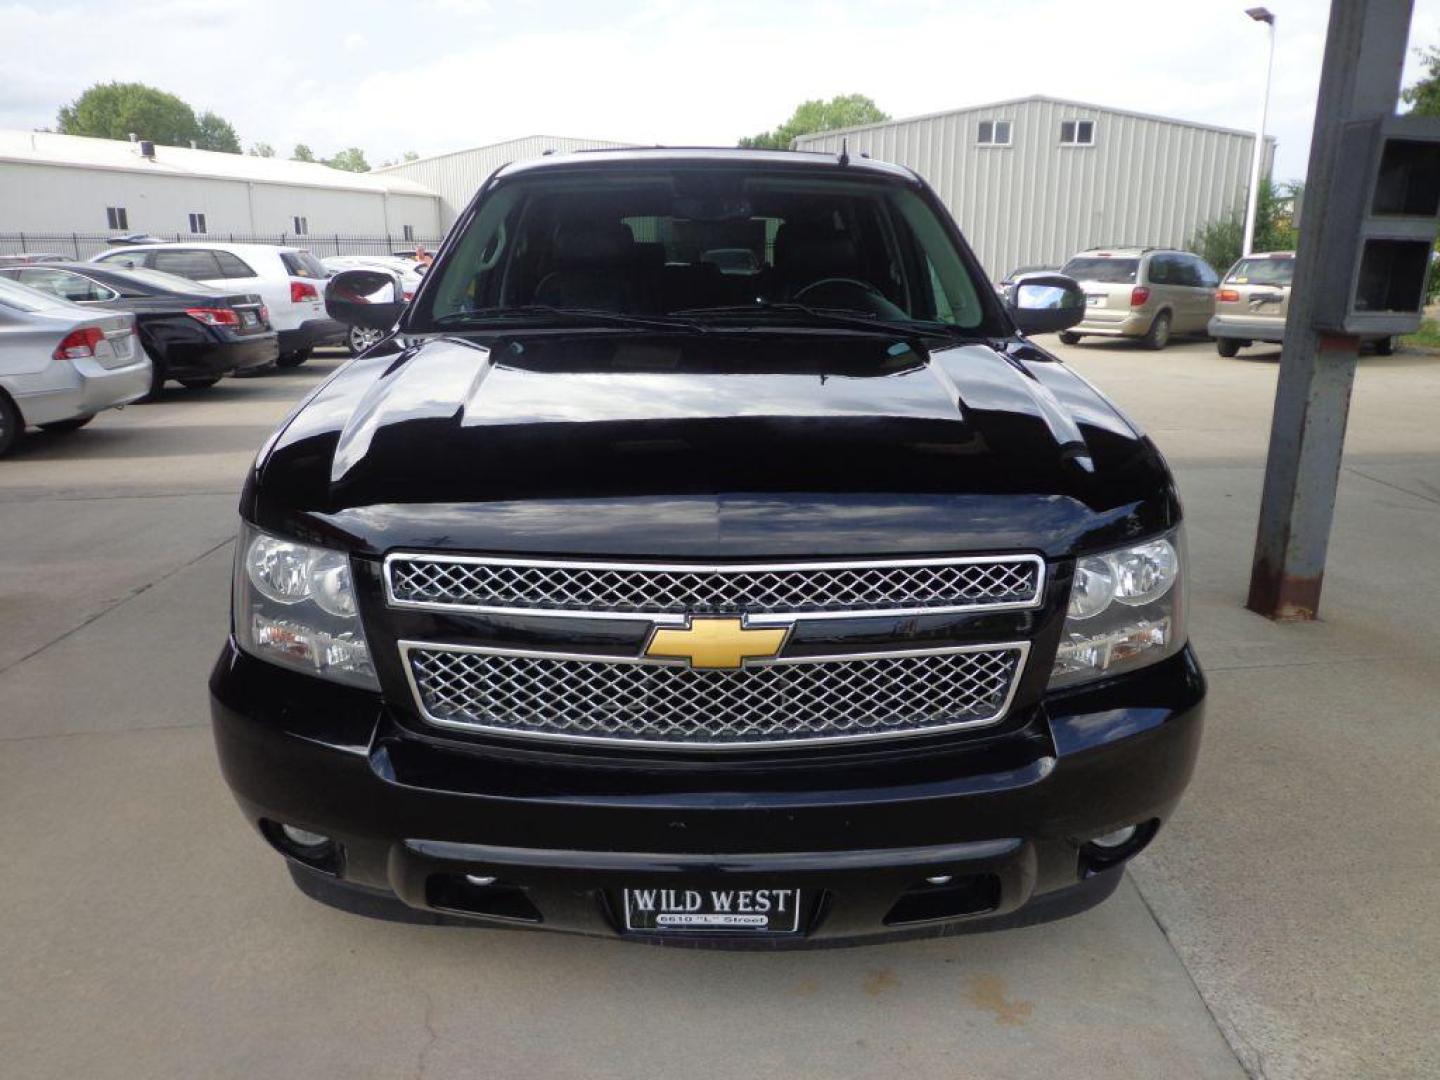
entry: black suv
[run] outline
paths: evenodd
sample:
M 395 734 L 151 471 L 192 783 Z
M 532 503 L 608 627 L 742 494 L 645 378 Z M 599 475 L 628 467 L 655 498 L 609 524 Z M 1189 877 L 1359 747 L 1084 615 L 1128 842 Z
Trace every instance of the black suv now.
M 867 160 L 787 152 L 637 150 L 555 156 L 498 170 L 461 217 L 410 305 L 384 271 L 341 272 L 328 286 L 332 317 L 395 332 L 318 387 L 261 450 L 242 495 L 231 636 L 210 679 L 221 765 L 244 811 L 311 896 L 388 917 L 531 926 L 622 937 L 778 946 L 1011 924 L 1073 912 L 1104 897 L 1174 808 L 1196 759 L 1205 682 L 1187 641 L 1180 501 L 1160 453 L 1110 402 L 1024 335 L 1074 326 L 1085 298 L 1069 278 L 1031 274 L 999 298 L 934 193 L 911 171 Z

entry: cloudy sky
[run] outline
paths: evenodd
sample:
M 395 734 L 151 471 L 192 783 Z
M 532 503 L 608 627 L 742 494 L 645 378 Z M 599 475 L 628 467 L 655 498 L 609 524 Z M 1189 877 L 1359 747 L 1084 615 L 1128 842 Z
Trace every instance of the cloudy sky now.
M 268 141 L 284 154 L 298 141 L 323 154 L 358 144 L 373 164 L 411 150 L 427 155 L 527 134 L 572 135 L 640 142 L 724 145 L 782 122 L 801 99 L 865 92 L 895 117 L 1038 93 L 1243 128 L 1254 127 L 1264 64 L 1265 32 L 1242 13 L 1254 0 L 793 0 L 558 0 L 0 0 L 0 128 L 52 126 L 57 108 L 97 81 L 139 79 L 229 118 L 245 143 Z M 1279 140 L 1277 179 L 1304 174 L 1328 5 L 1321 0 L 1269 0 L 1279 22 L 1270 130 Z M 1440 45 L 1440 0 L 1416 0 L 1411 47 Z

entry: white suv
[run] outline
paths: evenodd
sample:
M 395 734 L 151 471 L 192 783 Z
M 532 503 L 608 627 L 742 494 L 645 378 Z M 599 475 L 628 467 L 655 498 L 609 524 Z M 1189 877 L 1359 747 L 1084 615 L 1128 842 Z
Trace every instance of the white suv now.
M 94 255 L 92 262 L 152 268 L 231 291 L 259 293 L 268 307 L 271 322 L 279 336 L 279 366 L 294 367 L 306 361 L 315 345 L 344 343 L 347 328 L 327 316 L 323 299 L 326 269 L 312 253 L 301 248 L 256 244 L 184 243 L 130 245 Z

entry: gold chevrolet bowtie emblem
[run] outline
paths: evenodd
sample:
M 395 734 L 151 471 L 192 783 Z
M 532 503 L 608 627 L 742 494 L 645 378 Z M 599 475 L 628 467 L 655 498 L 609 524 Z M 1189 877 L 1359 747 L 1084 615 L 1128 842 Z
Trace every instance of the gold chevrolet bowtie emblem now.
M 685 628 L 656 628 L 643 654 L 649 658 L 686 658 L 693 668 L 731 669 L 740 668 L 745 658 L 772 657 L 778 653 L 788 634 L 788 628 L 746 628 L 740 618 L 693 618 Z

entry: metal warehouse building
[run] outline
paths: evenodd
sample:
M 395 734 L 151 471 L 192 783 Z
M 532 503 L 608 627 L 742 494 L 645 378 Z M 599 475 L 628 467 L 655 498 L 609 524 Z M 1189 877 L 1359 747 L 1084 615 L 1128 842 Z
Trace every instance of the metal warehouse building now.
M 22 233 L 51 235 L 123 233 L 289 237 L 350 235 L 430 239 L 442 234 L 440 199 L 429 189 L 404 177 L 351 173 L 316 164 L 159 145 L 40 132 L 0 131 L 0 232 L 8 239 Z
M 422 185 L 440 196 L 442 208 L 442 228 L 447 228 L 470 201 L 483 183 L 495 170 L 508 163 L 538 157 L 551 152 L 621 148 L 634 144 L 592 139 L 535 135 L 415 160 L 373 170 L 371 176 L 402 178 Z
M 1072 253 L 1088 247 L 1114 245 L 1184 246 L 1202 224 L 1244 208 L 1255 136 L 1251 133 L 1041 96 L 1033 96 L 912 118 L 802 136 L 793 145 L 800 150 L 837 152 L 847 143 L 850 152 L 909 166 L 927 179 L 952 212 L 986 268 L 996 278 L 1019 265 L 1061 265 Z M 1267 138 L 1266 173 L 1273 155 L 1274 141 Z

